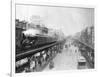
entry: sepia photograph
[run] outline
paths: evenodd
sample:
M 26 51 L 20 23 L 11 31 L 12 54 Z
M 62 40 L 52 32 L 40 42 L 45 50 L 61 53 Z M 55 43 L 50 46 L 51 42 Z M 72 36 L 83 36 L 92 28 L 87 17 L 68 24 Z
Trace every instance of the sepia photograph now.
M 95 69 L 95 47 L 94 43 L 95 39 L 94 35 L 95 33 L 94 28 L 94 13 L 95 9 L 93 8 L 80 7 L 60 6 L 43 5 L 25 4 L 16 4 L 15 7 L 15 67 L 15 73 L 23 73 L 38 72 L 42 72 L 46 71 L 50 72 L 51 71 L 78 70 Z

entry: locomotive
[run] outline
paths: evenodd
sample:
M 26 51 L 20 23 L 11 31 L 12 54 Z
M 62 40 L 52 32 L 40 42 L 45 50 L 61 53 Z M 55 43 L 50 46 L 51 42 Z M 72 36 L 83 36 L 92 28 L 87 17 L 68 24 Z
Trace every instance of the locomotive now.
M 22 31 L 20 33 L 18 36 L 15 37 L 18 39 L 16 40 L 16 54 L 20 54 L 21 53 L 21 51 L 27 51 L 28 50 L 39 48 L 48 45 L 49 44 L 55 43 L 57 40 L 55 38 L 47 35 L 39 34 L 39 33 L 34 35 L 33 37 L 32 35 L 28 35 L 27 37 Z M 20 42 L 20 44 L 18 42 Z M 19 40 L 17 41 L 17 40 Z M 24 31 L 24 30 L 23 30 Z M 20 51 L 20 52 L 19 52 Z

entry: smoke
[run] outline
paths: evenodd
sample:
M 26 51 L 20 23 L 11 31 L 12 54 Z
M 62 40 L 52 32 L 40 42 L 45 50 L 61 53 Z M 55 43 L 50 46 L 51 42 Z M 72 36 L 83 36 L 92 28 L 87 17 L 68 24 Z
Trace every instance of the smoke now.
M 23 32 L 25 36 L 35 36 L 36 34 L 40 34 L 41 32 L 39 30 L 35 29 L 29 29 L 25 31 L 23 31 Z

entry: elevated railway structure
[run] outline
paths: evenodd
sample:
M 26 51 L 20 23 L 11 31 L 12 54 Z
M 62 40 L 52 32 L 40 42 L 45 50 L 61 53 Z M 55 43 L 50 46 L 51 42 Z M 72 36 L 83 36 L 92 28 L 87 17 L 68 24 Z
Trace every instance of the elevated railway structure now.
M 16 31 L 17 31 L 16 33 L 18 32 L 18 34 L 16 34 L 16 47 L 15 60 L 16 61 L 15 64 L 15 71 L 16 73 L 27 72 L 33 72 L 42 71 L 45 66 L 58 54 L 56 53 L 61 53 L 61 52 L 63 48 L 63 46 L 66 40 L 65 39 L 59 40 L 56 39 L 52 37 L 41 35 L 38 34 L 34 36 L 29 36 L 27 37 L 22 34 L 22 29 L 17 28 Z

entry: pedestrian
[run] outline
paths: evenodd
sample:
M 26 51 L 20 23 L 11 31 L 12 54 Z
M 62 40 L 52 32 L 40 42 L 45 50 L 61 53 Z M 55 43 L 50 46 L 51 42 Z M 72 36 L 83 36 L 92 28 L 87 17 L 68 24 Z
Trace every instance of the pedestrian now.
M 31 71 L 35 71 L 36 65 L 36 57 L 34 56 L 32 56 L 30 60 L 30 69 Z
M 49 67 L 51 70 L 54 66 L 54 62 L 52 60 L 49 65 Z

